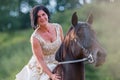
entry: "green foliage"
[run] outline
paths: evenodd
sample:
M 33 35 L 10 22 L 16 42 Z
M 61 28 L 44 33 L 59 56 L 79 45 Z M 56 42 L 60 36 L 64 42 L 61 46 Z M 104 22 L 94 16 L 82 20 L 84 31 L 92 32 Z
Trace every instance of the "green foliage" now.
M 57 2 L 56 10 L 59 11 L 63 11 L 69 9 L 73 9 L 77 7 L 80 7 L 81 5 L 79 2 L 79 0 L 56 0 Z M 60 9 L 62 6 L 63 10 Z
M 2 2 L 1 0 L 0 7 L 0 13 L 1 11 L 0 15 L 2 15 L 0 19 L 0 32 L 3 31 L 12 31 L 16 30 L 25 29 L 29 28 L 30 24 L 29 13 L 30 9 L 34 6 L 40 4 L 47 6 L 49 9 L 50 7 L 50 0 L 42 0 L 41 2 L 36 0 L 11 0 L 13 1 L 7 0 L 3 0 Z M 65 7 L 65 10 L 78 7 L 78 4 L 80 7 L 79 0 L 61 0 L 63 1 L 57 0 L 56 3 L 57 1 L 57 5 L 56 9 L 57 8 L 56 10 L 60 10 L 58 8 L 61 6 Z M 25 11 L 27 12 L 22 11 L 23 9 L 28 11 Z M 53 12 L 50 9 L 51 13 Z M 75 5 L 72 5 L 73 4 Z
M 80 8 L 71 10 L 66 10 L 66 11 L 53 14 L 51 18 L 52 19 L 51 22 L 54 22 L 59 23 L 62 25 L 64 32 L 65 35 L 66 33 L 66 32 L 71 24 L 71 17 L 73 13 L 74 12 L 76 11 L 79 17 L 79 20 L 85 21 L 87 19 L 87 15 L 91 12 L 91 9 L 94 16 L 94 20 L 93 27 L 97 34 L 98 39 L 102 44 L 105 48 L 108 54 L 107 53 L 107 58 L 105 64 L 100 67 L 97 68 L 89 64 L 86 64 L 86 80 L 120 80 L 120 75 L 119 77 L 120 72 L 119 67 L 120 69 L 119 59 L 120 61 L 119 55 L 120 57 L 119 43 L 120 39 L 119 36 L 120 32 L 119 25 L 120 18 L 119 17 L 120 12 L 119 9 L 120 8 L 119 3 L 114 4 L 110 3 L 112 4 L 98 4 L 86 5 Z M 15 75 L 22 69 L 24 65 L 26 65 L 30 58 L 31 58 L 32 54 L 30 42 L 30 35 L 32 34 L 33 30 L 29 29 L 29 30 L 18 31 L 14 32 L 1 32 L 0 35 L 0 45 L 1 43 L 0 50 L 0 80 L 13 80 L 15 79 Z
M 29 37 L 30 39 L 30 34 L 25 34 L 27 33 L 31 33 L 31 30 L 26 30 L 28 31 L 23 31 L 8 33 L 0 33 L 0 36 L 2 36 L 2 38 L 0 38 L 0 45 L 1 43 L 0 50 L 0 66 L 1 64 L 0 73 L 0 80 L 14 80 L 15 78 L 16 73 L 21 70 L 22 67 L 26 64 L 27 64 L 29 58 L 31 57 L 32 53 L 31 51 Z

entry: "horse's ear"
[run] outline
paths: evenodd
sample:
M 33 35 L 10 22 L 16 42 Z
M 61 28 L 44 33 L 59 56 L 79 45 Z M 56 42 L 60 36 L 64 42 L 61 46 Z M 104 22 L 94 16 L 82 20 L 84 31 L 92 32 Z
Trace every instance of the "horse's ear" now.
M 92 13 L 90 13 L 87 19 L 87 22 L 90 24 L 94 23 L 93 22 L 93 17 Z
M 72 20 L 71 21 L 73 26 L 76 26 L 78 21 L 78 18 L 75 11 L 72 16 Z

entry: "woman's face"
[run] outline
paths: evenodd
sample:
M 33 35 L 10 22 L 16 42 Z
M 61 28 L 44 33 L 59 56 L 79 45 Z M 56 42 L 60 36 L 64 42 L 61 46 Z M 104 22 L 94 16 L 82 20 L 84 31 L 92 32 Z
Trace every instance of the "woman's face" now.
M 39 10 L 37 14 L 38 16 L 37 21 L 38 25 L 43 26 L 47 24 L 48 22 L 48 16 L 43 10 Z

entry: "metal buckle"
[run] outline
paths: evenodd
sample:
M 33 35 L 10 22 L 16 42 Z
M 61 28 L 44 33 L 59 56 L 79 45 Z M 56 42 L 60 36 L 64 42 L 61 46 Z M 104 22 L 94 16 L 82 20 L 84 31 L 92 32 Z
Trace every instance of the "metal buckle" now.
M 89 63 L 93 63 L 94 61 L 92 54 L 91 53 L 88 57 L 88 61 Z

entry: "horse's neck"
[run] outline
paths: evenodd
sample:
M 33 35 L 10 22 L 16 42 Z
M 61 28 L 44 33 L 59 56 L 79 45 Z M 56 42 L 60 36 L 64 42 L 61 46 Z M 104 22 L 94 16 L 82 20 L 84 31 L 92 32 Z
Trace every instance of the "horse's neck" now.
M 79 63 L 79 67 L 81 75 L 78 76 L 80 76 L 80 80 L 85 80 L 85 67 L 84 63 Z
M 84 63 L 77 63 L 73 64 L 70 64 L 66 65 L 70 67 L 66 67 L 67 69 L 68 70 L 70 71 L 68 72 L 69 71 L 65 72 L 65 76 L 67 77 L 67 79 L 65 78 L 65 80 L 70 80 L 70 79 L 73 80 L 85 80 L 85 67 Z M 71 66 L 72 66 L 72 67 L 71 68 Z M 68 74 L 69 74 L 69 75 L 68 76 Z

